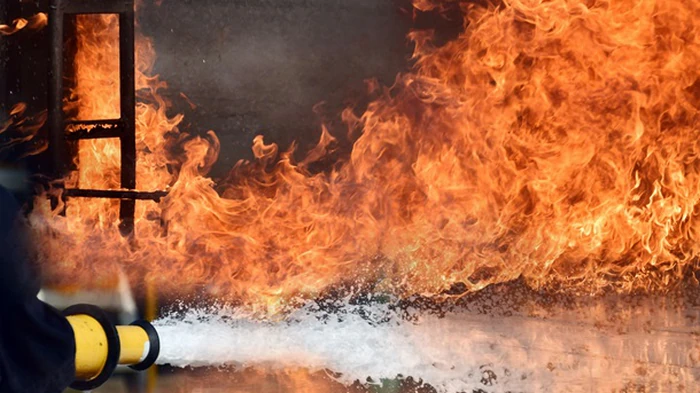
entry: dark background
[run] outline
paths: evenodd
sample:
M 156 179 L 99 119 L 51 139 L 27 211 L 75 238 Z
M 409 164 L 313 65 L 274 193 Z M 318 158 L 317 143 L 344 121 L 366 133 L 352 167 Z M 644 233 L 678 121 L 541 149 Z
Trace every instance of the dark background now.
M 222 178 L 240 158 L 251 158 L 250 146 L 255 135 L 262 134 L 267 142 L 277 142 L 284 151 L 293 140 L 299 143 L 299 157 L 317 142 L 323 122 L 339 137 L 347 131 L 338 118 L 342 109 L 352 106 L 359 115 L 368 101 L 364 80 L 375 78 L 384 86 L 392 85 L 397 75 L 410 69 L 412 45 L 405 37 L 411 28 L 434 29 L 448 37 L 459 31 L 462 19 L 433 14 L 412 13 L 411 0 L 145 0 L 136 17 L 140 30 L 153 40 L 157 54 L 155 70 L 170 86 L 164 94 L 174 105 L 171 114 L 186 113 L 181 129 L 197 135 L 214 129 L 221 141 L 221 155 L 212 172 L 213 178 Z M 6 121 L 8 110 L 17 102 L 29 103 L 29 115 L 46 109 L 46 92 L 48 39 L 47 28 L 37 32 L 25 30 L 9 37 L 0 37 L 0 125 Z M 0 0 L 0 23 L 9 23 L 18 16 L 28 18 L 37 12 L 48 10 L 48 0 Z M 45 158 L 35 156 L 30 164 L 32 172 L 49 173 L 53 164 Z M 181 93 L 187 96 L 196 107 L 192 109 Z
M 251 158 L 250 147 L 255 136 L 261 133 L 267 142 L 276 142 L 285 150 L 292 141 L 297 141 L 301 152 L 315 144 L 320 134 L 322 121 L 342 131 L 338 115 L 343 108 L 351 106 L 360 111 L 365 103 L 365 79 L 376 78 L 384 85 L 391 85 L 397 74 L 408 69 L 411 46 L 405 37 L 411 26 L 411 17 L 401 5 L 389 0 L 166 0 L 159 7 L 148 1 L 139 13 L 139 23 L 144 34 L 153 38 L 157 55 L 155 70 L 170 86 L 168 94 L 178 110 L 187 113 L 183 129 L 196 133 L 214 129 L 220 139 L 222 147 L 219 161 L 213 170 L 214 177 L 223 176 L 240 158 Z M 182 91 L 196 107 L 193 111 L 179 95 Z

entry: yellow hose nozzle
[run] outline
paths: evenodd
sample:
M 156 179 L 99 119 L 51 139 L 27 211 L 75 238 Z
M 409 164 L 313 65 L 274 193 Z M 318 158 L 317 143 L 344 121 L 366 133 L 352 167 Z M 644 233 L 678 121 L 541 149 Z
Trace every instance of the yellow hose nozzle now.
M 90 305 L 75 305 L 65 310 L 64 314 L 72 327 L 74 332 L 76 348 L 75 360 L 76 374 L 76 379 L 71 387 L 77 390 L 91 390 L 103 384 L 111 375 L 118 365 L 127 365 L 133 369 L 141 371 L 147 369 L 156 362 L 160 349 L 160 343 L 158 335 L 155 329 L 149 322 L 141 320 L 126 326 L 115 326 L 110 323 L 104 311 L 98 307 Z

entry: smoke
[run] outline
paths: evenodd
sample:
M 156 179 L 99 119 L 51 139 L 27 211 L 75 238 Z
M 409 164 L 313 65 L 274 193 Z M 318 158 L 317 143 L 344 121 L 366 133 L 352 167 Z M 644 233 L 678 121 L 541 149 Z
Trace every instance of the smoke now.
M 158 56 L 155 69 L 168 83 L 176 109 L 184 112 L 191 132 L 205 132 L 213 128 L 226 148 L 213 170 L 214 177 L 221 177 L 241 158 L 251 158 L 250 143 L 257 134 L 264 134 L 267 140 L 278 143 L 283 152 L 295 140 L 303 151 L 317 141 L 321 131 L 321 122 L 340 122 L 336 117 L 346 105 L 355 105 L 363 99 L 365 79 L 377 77 L 385 84 L 391 84 L 397 73 L 406 68 L 410 50 L 405 37 L 411 21 L 398 15 L 390 1 L 325 0 L 303 1 L 295 0 L 246 2 L 238 1 L 206 0 L 196 2 L 197 12 L 192 12 L 193 3 L 177 1 L 164 2 L 158 7 L 146 2 L 138 14 L 142 31 L 153 38 Z M 176 97 L 182 91 L 198 106 L 195 111 Z M 312 108 L 320 102 L 323 113 L 319 115 Z

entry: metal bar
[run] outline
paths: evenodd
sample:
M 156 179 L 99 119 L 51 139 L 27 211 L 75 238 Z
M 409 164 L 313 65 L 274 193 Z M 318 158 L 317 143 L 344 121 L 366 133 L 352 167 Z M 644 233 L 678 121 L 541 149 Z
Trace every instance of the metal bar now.
M 0 41 L 0 94 L 3 94 L 0 98 L 0 123 L 5 120 L 5 115 L 10 107 L 10 90 L 7 86 L 11 86 L 11 78 L 8 71 L 10 67 L 11 59 L 9 55 L 9 41 L 4 39 Z M 10 6 L 9 2 L 0 2 L 0 20 L 4 23 L 10 23 L 10 12 L 8 12 Z
M 131 11 L 120 14 L 119 20 L 120 50 L 120 92 L 121 120 L 123 131 L 121 138 L 121 159 L 122 163 L 121 182 L 123 188 L 135 188 L 136 182 L 136 145 L 135 122 L 135 65 L 134 42 L 134 12 L 132 7 Z
M 122 124 L 121 119 L 109 119 L 107 120 L 69 120 L 64 123 L 68 126 L 83 126 L 102 125 L 121 126 Z
M 99 126 L 93 126 L 91 129 L 81 128 L 68 132 L 65 135 L 66 139 L 71 141 L 89 139 L 117 138 L 121 137 L 122 131 L 122 127 L 112 127 L 108 128 L 97 125 Z
M 132 234 L 134 229 L 135 199 L 144 199 L 159 200 L 166 194 L 162 192 L 144 193 L 132 191 L 136 186 L 135 90 L 134 0 L 50 0 L 49 20 L 51 39 L 51 70 L 49 88 L 49 132 L 53 158 L 57 172 L 55 177 L 60 178 L 67 172 L 69 161 L 67 154 L 67 140 L 119 137 L 120 141 L 121 159 L 121 186 L 124 190 L 65 190 L 65 197 L 120 198 L 120 228 L 124 237 Z M 63 33 L 63 17 L 67 14 L 119 14 L 119 64 L 120 86 L 120 120 L 90 120 L 65 122 L 65 115 L 62 110 L 63 88 L 63 56 L 64 48 Z M 72 126 L 80 129 L 66 133 L 66 129 Z
M 65 122 L 66 126 L 66 139 L 73 141 L 84 139 L 92 139 L 115 138 L 121 137 L 123 127 L 123 123 L 121 119 L 110 119 L 108 120 L 70 120 Z
M 119 2 L 125 4 L 126 9 L 119 14 L 119 50 L 120 84 L 120 99 L 122 127 L 122 132 L 120 136 L 121 148 L 121 186 L 125 189 L 136 189 L 136 145 L 135 122 L 135 50 L 134 7 L 133 0 Z M 120 206 L 120 227 L 122 234 L 127 235 L 131 234 L 134 228 L 135 200 L 122 200 Z
M 82 189 L 65 189 L 63 195 L 64 197 L 68 198 L 72 197 L 77 198 L 95 198 L 128 200 L 132 202 L 136 200 L 150 200 L 158 202 L 163 198 L 168 195 L 168 191 L 146 191 L 124 190 L 104 190 Z
M 47 125 L 51 158 L 53 162 L 53 177 L 57 179 L 63 178 L 67 171 L 70 160 L 68 156 L 68 148 L 64 133 L 63 92 L 64 14 L 62 10 L 62 0 L 51 0 L 49 5 L 48 26 L 50 43 L 49 48 L 49 54 L 50 64 L 48 86 L 48 116 Z
M 59 0 L 62 4 L 64 13 L 69 14 L 115 14 L 133 11 L 133 0 L 114 0 L 110 1 L 102 0 Z

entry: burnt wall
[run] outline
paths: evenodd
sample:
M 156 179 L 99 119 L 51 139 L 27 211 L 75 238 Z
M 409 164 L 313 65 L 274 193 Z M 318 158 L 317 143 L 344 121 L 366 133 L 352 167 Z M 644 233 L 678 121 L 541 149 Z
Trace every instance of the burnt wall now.
M 19 118 L 26 120 L 28 124 L 35 124 L 41 113 L 46 110 L 46 85 L 48 69 L 47 58 L 48 47 L 47 43 L 48 35 L 46 29 L 34 30 L 26 28 L 8 36 L 0 35 L 0 127 L 6 125 L 10 119 L 9 111 L 18 103 L 25 103 L 26 111 Z M 22 143 L 14 143 L 17 139 L 25 136 L 13 125 L 0 134 L 0 184 L 12 190 L 22 202 L 29 199 L 32 188 L 25 175 L 32 172 L 49 171 L 50 164 L 45 155 L 34 155 L 26 156 L 44 144 L 45 136 L 42 132 L 33 140 Z M 20 18 L 28 19 L 48 7 L 48 0 L 0 0 L 0 24 L 12 24 L 15 19 Z
M 30 113 L 35 113 L 45 109 L 46 92 L 47 56 L 47 44 L 48 34 L 45 29 L 37 31 L 29 29 L 24 29 L 16 33 L 8 36 L 0 36 L 0 119 L 5 119 L 10 107 L 20 102 L 27 104 Z M 29 19 L 38 12 L 44 10 L 49 6 L 46 0 L 37 1 L 5 0 L 0 0 L 0 24 L 11 24 L 17 18 Z
M 203 132 L 211 128 L 216 131 L 222 142 L 221 156 L 213 174 L 220 176 L 240 158 L 249 158 L 252 139 L 258 133 L 286 148 L 295 139 L 303 150 L 318 138 L 322 119 L 336 124 L 338 112 L 347 105 L 363 106 L 364 79 L 377 77 L 383 84 L 391 85 L 398 73 L 407 69 L 410 49 L 406 36 L 411 24 L 410 18 L 392 0 L 165 0 L 159 6 L 148 0 L 138 15 L 142 31 L 153 38 L 158 57 L 155 69 L 170 85 L 169 94 L 178 109 L 186 113 L 190 132 Z M 198 107 L 192 111 L 179 95 L 183 93 Z M 323 101 L 319 115 L 311 108 Z

